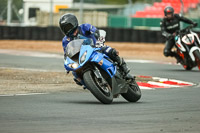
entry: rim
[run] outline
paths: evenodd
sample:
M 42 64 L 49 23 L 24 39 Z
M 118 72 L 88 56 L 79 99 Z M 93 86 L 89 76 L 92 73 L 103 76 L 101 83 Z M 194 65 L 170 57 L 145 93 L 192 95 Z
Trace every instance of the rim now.
M 99 82 L 96 76 L 94 76 L 94 79 L 97 86 L 100 90 L 101 92 L 107 96 L 110 96 L 111 92 L 111 88 L 109 84 L 105 85 L 107 86 L 102 86 Z

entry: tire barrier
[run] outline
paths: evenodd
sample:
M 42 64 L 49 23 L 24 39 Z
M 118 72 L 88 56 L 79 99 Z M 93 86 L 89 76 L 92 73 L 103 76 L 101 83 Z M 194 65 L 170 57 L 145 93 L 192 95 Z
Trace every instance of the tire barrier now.
M 8 26 L 4 26 L 0 29 L 2 29 L 1 33 L 2 31 L 2 39 L 10 39 L 11 37 L 9 33 L 11 32 L 9 32 L 10 28 Z
M 140 40 L 138 39 L 140 39 L 139 35 L 139 31 L 137 30 L 132 30 L 130 40 L 131 38 L 131 42 L 140 42 Z
M 3 27 L 0 26 L 0 39 L 3 39 L 3 35 L 2 37 L 3 33 L 2 30 L 3 32 Z
M 42 27 L 39 29 L 41 33 L 39 37 L 39 40 L 47 40 L 47 28 L 43 27 Z
M 53 31 L 54 27 L 47 27 L 46 30 L 47 31 L 46 35 L 46 39 L 49 40 L 53 40 Z
M 157 35 L 155 31 L 147 31 L 148 39 L 147 37 L 147 42 L 153 43 L 156 42 L 158 38 L 155 38 Z
M 32 27 L 24 27 L 24 40 L 32 40 Z
M 21 40 L 24 39 L 25 35 L 24 30 L 24 28 L 18 27 L 18 33 L 16 37 L 16 38 Z
M 62 33 L 58 27 L 50 26 L 52 27 L 41 27 L 31 26 L 27 27 L 7 26 L 0 26 L 0 39 L 10 39 L 10 40 L 14 39 L 21 40 L 59 40 L 61 41 L 64 35 Z M 110 28 L 98 28 L 106 31 L 106 41 L 121 42 L 135 42 L 154 43 L 162 43 L 165 41 L 163 37 L 162 36 L 160 31 L 144 30 L 139 30 L 123 28 L 112 28 L 108 27 Z M 200 33 L 199 31 L 198 34 Z

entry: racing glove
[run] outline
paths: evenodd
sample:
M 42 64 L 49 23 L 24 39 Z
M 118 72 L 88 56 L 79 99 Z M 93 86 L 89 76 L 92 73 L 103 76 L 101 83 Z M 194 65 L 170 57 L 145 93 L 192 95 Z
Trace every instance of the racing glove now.
M 99 36 L 96 43 L 96 47 L 104 47 L 105 40 L 106 32 L 103 30 L 98 30 L 99 32 Z
M 195 27 L 199 24 L 196 22 L 195 21 L 192 25 L 194 26 L 192 27 Z

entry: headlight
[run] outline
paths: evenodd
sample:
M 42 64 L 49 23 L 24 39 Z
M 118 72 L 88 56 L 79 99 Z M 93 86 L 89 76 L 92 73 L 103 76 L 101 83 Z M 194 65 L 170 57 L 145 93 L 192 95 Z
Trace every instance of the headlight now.
M 78 65 L 77 63 L 71 63 L 73 64 L 69 64 L 68 66 L 74 69 L 75 69 L 79 66 Z
M 80 63 L 83 63 L 85 61 L 87 53 L 87 52 L 88 51 L 84 52 L 82 56 L 81 55 Z

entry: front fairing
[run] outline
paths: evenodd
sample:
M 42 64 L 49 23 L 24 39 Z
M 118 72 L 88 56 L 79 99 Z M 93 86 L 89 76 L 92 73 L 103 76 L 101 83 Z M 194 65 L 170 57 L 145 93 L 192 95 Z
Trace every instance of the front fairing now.
M 115 65 L 110 61 L 108 56 L 102 53 L 98 52 L 99 50 L 100 52 L 101 48 L 95 48 L 92 42 L 92 40 L 84 39 L 86 40 L 80 40 L 73 43 L 73 42 L 68 46 L 69 50 L 67 50 L 68 52 L 67 57 L 64 63 L 64 65 L 67 71 L 77 71 L 77 70 L 82 68 L 85 64 L 89 62 L 93 62 L 97 64 L 111 76 L 109 77 L 113 77 L 115 75 L 116 71 L 117 70 Z M 74 56 L 78 58 L 75 61 L 74 58 L 73 60 Z M 75 46 L 78 49 L 74 49 Z M 76 46 L 73 45 L 76 44 Z M 78 56 L 76 55 L 79 54 Z M 77 67 L 72 67 L 75 66 Z M 71 47 L 72 46 L 74 47 Z
M 77 39 L 79 40 L 74 40 L 67 45 L 66 52 L 67 57 L 64 63 L 64 65 L 66 69 L 66 70 L 71 71 L 76 71 L 76 70 L 81 68 L 91 57 L 93 52 L 96 50 L 98 50 L 98 48 L 95 48 L 93 47 L 94 45 L 91 39 Z M 81 58 L 85 52 L 87 52 L 86 57 L 82 63 L 80 60 Z M 76 63 L 77 67 L 75 68 L 70 67 L 71 64 L 73 64 Z M 79 54 L 78 59 L 72 59 L 78 54 Z

